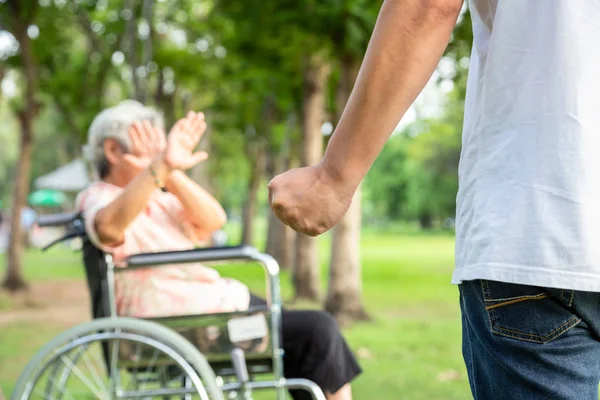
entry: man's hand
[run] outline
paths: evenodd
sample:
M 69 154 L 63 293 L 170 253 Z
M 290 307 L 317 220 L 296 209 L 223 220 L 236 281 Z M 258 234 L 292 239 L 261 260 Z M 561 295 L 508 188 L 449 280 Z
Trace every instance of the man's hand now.
M 169 134 L 167 140 L 167 145 L 164 157 L 164 160 L 171 169 L 185 170 L 189 169 L 208 158 L 208 154 L 202 151 L 198 152 L 194 151 L 207 127 L 203 113 L 189 112 L 186 118 L 181 119 L 174 125 Z
M 293 170 L 277 177 L 270 184 L 272 209 L 279 218 L 294 229 L 310 235 L 318 235 L 328 230 L 339 221 L 348 208 L 355 191 L 405 113 L 429 80 L 447 45 L 464 0 L 406 0 L 400 1 L 386 0 L 383 5 L 359 74 L 353 90 L 334 133 L 329 142 L 325 156 L 318 167 Z
M 339 222 L 350 206 L 356 188 L 346 187 L 340 182 L 332 178 L 321 165 L 291 170 L 276 177 L 269 183 L 269 201 L 276 216 L 283 222 L 295 230 L 310 236 L 316 236 L 326 232 Z

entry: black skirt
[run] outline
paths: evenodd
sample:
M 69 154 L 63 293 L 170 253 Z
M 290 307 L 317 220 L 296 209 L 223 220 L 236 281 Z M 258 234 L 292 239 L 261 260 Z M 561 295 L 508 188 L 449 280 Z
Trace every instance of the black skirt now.
M 328 312 L 312 310 L 284 310 L 282 312 L 282 347 L 284 351 L 284 374 L 286 378 L 302 378 L 310 380 L 317 384 L 325 392 L 334 393 L 359 375 L 362 371 L 341 333 L 335 320 Z M 311 396 L 307 392 L 298 390 L 291 390 L 290 393 L 295 400 L 310 400 Z M 265 300 L 251 294 L 250 306 L 261 306 L 266 304 Z

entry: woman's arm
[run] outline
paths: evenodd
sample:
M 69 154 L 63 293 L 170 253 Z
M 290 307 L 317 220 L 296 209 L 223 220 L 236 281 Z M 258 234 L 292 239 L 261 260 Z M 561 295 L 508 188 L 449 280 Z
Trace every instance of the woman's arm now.
M 153 192 L 157 189 L 155 177 L 153 177 L 150 168 L 154 170 L 158 179 L 163 182 L 165 181 L 170 172 L 170 168 L 164 160 L 164 156 L 159 156 L 146 168 L 131 181 L 119 195 L 109 204 L 96 213 L 94 223 L 94 229 L 98 236 L 98 240 L 104 245 L 111 246 L 122 243 L 125 231 L 131 223 L 146 206 Z
M 108 205 L 96 213 L 94 221 L 94 228 L 100 242 L 108 246 L 119 244 L 123 241 L 125 230 L 146 206 L 153 192 L 157 187 L 157 182 L 166 182 L 170 176 L 178 176 L 176 170 L 186 170 L 207 158 L 205 152 L 193 152 L 206 128 L 203 114 L 191 112 L 186 117 L 178 121 L 172 130 L 167 141 L 166 149 L 155 155 L 150 163 L 128 184 L 120 195 Z M 142 165 L 145 161 L 137 155 L 131 154 L 123 155 L 130 163 Z M 175 190 L 182 191 L 181 185 L 175 184 Z M 137 129 L 144 128 L 138 124 Z M 176 182 L 181 178 L 175 178 Z
M 167 181 L 167 190 L 176 196 L 182 204 L 187 218 L 196 228 L 200 237 L 204 237 L 217 230 L 223 226 L 227 220 L 226 214 L 219 202 L 211 195 L 184 173 L 180 171 L 173 171 L 170 175 Z

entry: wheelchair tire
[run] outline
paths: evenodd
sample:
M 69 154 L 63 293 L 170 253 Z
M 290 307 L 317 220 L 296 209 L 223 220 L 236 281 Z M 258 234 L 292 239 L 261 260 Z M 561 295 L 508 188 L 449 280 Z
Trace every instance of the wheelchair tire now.
M 78 376 L 76 372 L 69 364 L 79 361 L 82 353 L 72 359 L 67 355 L 79 346 L 85 351 L 94 343 L 101 350 L 95 353 L 104 353 L 104 344 L 108 339 L 117 342 L 117 359 L 121 358 L 121 343 L 128 341 L 132 343 L 142 343 L 173 362 L 178 372 L 185 373 L 186 388 L 193 387 L 200 399 L 224 400 L 223 394 L 212 369 L 202 354 L 189 342 L 175 331 L 154 322 L 130 318 L 103 318 L 76 326 L 56 336 L 35 355 L 24 369 L 17 381 L 10 400 L 23 400 L 30 399 L 34 389 L 36 389 L 36 381 L 43 382 L 41 378 L 50 371 L 60 371 L 58 360 L 66 364 L 63 370 L 69 369 L 69 373 L 73 372 Z M 59 388 L 61 396 L 41 395 L 44 399 L 64 398 L 64 388 Z M 94 383 L 93 388 L 98 388 L 102 382 L 97 384 L 91 381 L 100 379 L 94 368 L 94 379 L 88 379 L 89 383 Z M 96 398 L 115 398 L 107 392 L 107 396 L 95 394 Z M 108 379 L 108 375 L 111 368 L 105 363 L 106 375 L 109 382 L 116 379 Z M 162 398 L 172 398 L 165 395 L 157 395 Z M 117 381 L 122 380 L 117 374 Z M 89 368 L 89 362 L 84 360 Z M 40 397 L 39 391 L 36 396 Z

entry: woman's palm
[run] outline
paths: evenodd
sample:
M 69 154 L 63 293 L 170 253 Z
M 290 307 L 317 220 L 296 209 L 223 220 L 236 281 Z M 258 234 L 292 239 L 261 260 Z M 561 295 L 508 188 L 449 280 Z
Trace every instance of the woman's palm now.
M 167 146 L 165 155 L 165 159 L 170 166 L 174 169 L 186 170 L 205 160 L 208 156 L 206 152 L 194 152 L 194 151 L 206 129 L 206 124 L 203 114 L 190 112 L 187 117 L 178 121 L 173 127 L 167 139 Z

